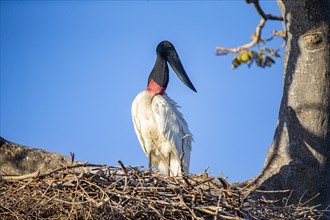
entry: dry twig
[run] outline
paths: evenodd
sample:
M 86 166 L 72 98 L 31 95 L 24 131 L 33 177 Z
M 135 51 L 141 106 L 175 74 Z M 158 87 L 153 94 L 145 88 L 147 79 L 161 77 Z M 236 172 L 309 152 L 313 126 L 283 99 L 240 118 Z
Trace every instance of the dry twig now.
M 0 191 L 0 219 L 125 219 L 203 219 L 207 218 L 222 219 L 307 219 L 319 217 L 322 213 L 313 207 L 306 207 L 301 204 L 280 207 L 270 203 L 265 204 L 259 199 L 247 199 L 242 203 L 240 188 L 230 187 L 229 183 L 220 181 L 217 177 L 208 177 L 204 174 L 188 175 L 190 186 L 180 177 L 166 177 L 149 169 L 144 170 L 140 167 L 110 166 L 90 164 L 85 163 L 79 166 L 93 168 L 93 171 L 75 169 L 79 165 L 73 165 L 57 169 L 41 176 L 19 179 L 8 181 L 2 180 Z M 228 195 L 228 189 L 233 195 Z

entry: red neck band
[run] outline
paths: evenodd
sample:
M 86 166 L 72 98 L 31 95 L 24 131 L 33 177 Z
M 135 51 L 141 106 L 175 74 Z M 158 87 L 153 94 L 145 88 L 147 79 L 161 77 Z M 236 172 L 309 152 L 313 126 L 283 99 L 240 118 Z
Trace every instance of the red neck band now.
M 164 87 L 159 86 L 152 78 L 151 80 L 146 90 L 146 91 L 151 92 L 155 92 L 157 94 L 163 94 L 165 92 L 166 88 Z

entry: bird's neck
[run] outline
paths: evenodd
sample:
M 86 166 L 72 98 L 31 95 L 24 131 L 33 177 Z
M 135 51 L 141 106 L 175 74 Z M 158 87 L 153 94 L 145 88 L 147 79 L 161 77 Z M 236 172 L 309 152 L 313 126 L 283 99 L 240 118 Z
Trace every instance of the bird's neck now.
M 166 88 L 167 87 L 162 87 L 156 83 L 153 79 L 151 79 L 148 86 L 146 90 L 148 92 L 153 92 L 157 94 L 163 94 L 165 92 Z
M 148 85 L 146 91 L 151 92 L 153 92 L 157 94 L 163 94 L 165 91 L 167 87 L 169 79 L 169 72 L 167 64 L 167 60 L 162 56 L 158 55 L 154 66 L 149 76 L 148 81 Z

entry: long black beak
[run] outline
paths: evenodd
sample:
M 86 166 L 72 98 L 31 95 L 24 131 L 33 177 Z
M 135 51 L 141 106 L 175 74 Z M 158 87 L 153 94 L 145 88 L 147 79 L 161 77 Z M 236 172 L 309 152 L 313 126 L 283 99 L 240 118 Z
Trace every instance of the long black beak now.
M 168 62 L 181 81 L 187 86 L 194 91 L 197 92 L 197 91 L 187 75 L 183 67 L 179 57 L 174 47 L 172 47 L 168 53 L 166 59 L 167 57 Z

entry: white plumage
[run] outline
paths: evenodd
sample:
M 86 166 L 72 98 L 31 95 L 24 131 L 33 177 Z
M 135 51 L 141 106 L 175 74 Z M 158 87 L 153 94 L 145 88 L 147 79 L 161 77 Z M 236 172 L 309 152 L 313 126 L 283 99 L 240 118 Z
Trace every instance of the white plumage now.
M 178 111 L 178 105 L 165 93 L 169 80 L 169 71 L 167 63 L 169 63 L 172 68 L 182 82 L 192 90 L 197 92 L 186 73 L 183 67 L 179 57 L 173 45 L 167 41 L 162 41 L 156 48 L 157 55 L 155 64 L 148 78 L 148 85 L 146 90 L 139 93 L 134 100 L 132 106 L 132 116 L 135 130 L 143 150 L 149 159 L 149 167 L 153 164 L 162 174 L 172 176 L 182 175 L 182 171 L 188 174 L 189 168 L 192 136 L 184 119 L 182 113 Z
M 181 175 L 181 159 L 184 149 L 184 154 L 182 162 L 184 172 L 188 174 L 189 168 L 192 136 L 188 128 L 188 126 L 181 112 L 178 110 L 179 106 L 165 93 L 161 94 L 157 94 L 153 92 L 142 91 L 135 98 L 132 105 L 132 116 L 135 130 L 144 152 L 149 158 L 154 166 L 164 175 L 176 176 Z

